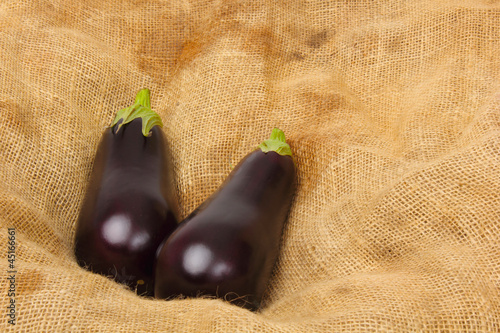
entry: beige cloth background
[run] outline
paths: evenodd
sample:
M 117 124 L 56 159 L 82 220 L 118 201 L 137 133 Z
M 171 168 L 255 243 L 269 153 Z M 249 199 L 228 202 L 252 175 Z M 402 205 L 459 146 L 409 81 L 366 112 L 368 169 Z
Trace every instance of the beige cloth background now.
M 492 332 L 500 330 L 500 2 L 491 0 L 333 1 L 214 1 L 123 1 L 3 0 L 0 4 L 0 255 L 1 304 L 0 331 L 37 332 Z M 100 135 L 119 109 L 130 105 L 141 87 L 151 88 L 152 106 L 163 118 L 165 134 L 174 153 L 176 177 L 183 217 L 189 213 L 218 187 L 234 165 L 266 137 L 275 125 L 284 130 L 295 154 L 300 185 L 282 241 L 282 251 L 265 298 L 265 307 L 258 314 L 215 300 L 161 301 L 139 297 L 105 277 L 85 271 L 77 265 L 72 254 L 75 223 Z M 17 326 L 7 325 L 7 227 L 17 229 L 16 278 Z

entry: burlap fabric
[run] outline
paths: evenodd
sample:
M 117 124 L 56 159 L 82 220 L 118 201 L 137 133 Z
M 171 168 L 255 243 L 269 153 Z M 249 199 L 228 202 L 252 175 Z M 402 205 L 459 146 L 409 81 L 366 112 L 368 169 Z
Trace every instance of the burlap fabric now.
M 499 1 L 368 1 L 123 1 L 3 0 L 0 5 L 0 255 L 1 302 L 0 331 L 35 332 L 494 332 L 500 330 L 500 7 Z M 174 158 L 177 186 L 183 218 L 214 191 L 243 156 L 267 138 L 274 125 L 284 130 L 297 160 L 299 186 L 281 244 L 282 250 L 266 295 L 263 309 L 256 314 L 218 300 L 201 299 L 166 301 L 138 297 L 108 278 L 82 270 L 72 256 L 75 225 L 101 132 L 111 123 L 116 111 L 131 104 L 138 89 L 151 88 L 152 107 L 160 114 Z M 16 326 L 8 324 L 9 287 L 8 228 L 14 228 L 16 236 L 15 284 Z

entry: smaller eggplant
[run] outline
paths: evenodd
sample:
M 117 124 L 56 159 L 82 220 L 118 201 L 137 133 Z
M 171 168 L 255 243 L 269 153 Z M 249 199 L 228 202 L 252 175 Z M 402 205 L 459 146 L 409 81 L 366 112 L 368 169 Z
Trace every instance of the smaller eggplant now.
M 162 130 L 161 118 L 150 107 L 149 89 L 144 89 L 139 92 L 133 105 L 118 112 L 111 126 L 104 132 L 98 147 L 89 183 L 76 225 L 75 246 L 75 255 L 79 265 L 99 274 L 114 277 L 116 281 L 127 285 L 139 294 L 152 296 L 154 290 L 153 269 L 156 252 L 163 239 L 172 233 L 177 226 L 178 209 L 172 179 L 170 158 Z
M 244 157 L 232 171 L 221 187 L 185 219 L 159 249 L 155 269 L 155 297 L 163 299 L 179 296 L 195 297 L 199 295 L 207 295 L 222 298 L 236 305 L 252 310 L 258 310 L 277 258 L 282 232 L 291 204 L 295 188 L 295 167 L 290 148 L 282 131 L 278 129 L 274 129 L 269 140 L 264 141 L 256 150 Z

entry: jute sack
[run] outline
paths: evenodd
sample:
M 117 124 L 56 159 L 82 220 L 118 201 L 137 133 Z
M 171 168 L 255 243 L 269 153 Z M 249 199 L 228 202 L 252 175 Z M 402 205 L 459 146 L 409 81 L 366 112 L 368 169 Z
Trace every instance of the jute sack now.
M 0 3 L 0 295 L 0 332 L 467 332 L 498 332 L 500 328 L 500 2 L 487 0 L 453 1 L 263 1 L 121 1 L 5 0 Z M 204 299 L 164 301 L 140 297 L 109 279 L 78 267 L 73 254 L 75 224 L 100 137 L 118 110 L 131 104 L 138 89 L 150 88 L 153 108 L 163 118 L 163 129 L 173 153 L 178 194 L 183 218 L 215 191 L 239 160 L 266 138 L 275 125 L 285 131 L 298 167 L 299 185 L 281 243 L 281 251 L 260 312 L 253 313 L 220 300 Z M 9 237 L 16 245 L 9 250 Z

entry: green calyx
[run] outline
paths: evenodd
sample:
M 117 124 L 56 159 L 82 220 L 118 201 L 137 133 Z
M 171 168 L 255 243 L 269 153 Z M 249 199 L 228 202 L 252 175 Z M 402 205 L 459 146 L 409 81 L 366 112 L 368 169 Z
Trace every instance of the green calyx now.
M 116 131 L 117 133 L 122 126 L 138 118 L 142 118 L 142 134 L 146 137 L 150 136 L 150 132 L 153 127 L 157 125 L 161 127 L 163 126 L 160 116 L 156 112 L 151 109 L 150 102 L 150 93 L 149 89 L 143 89 L 138 92 L 134 104 L 126 108 L 122 109 L 118 111 L 115 118 L 110 126 L 111 127 L 115 126 L 121 119 L 122 121 L 117 127 Z
M 262 142 L 257 148 L 260 149 L 265 153 L 273 151 L 283 156 L 287 155 L 292 157 L 292 152 L 290 146 L 286 142 L 284 132 L 277 128 L 274 128 L 270 136 L 270 138 Z

